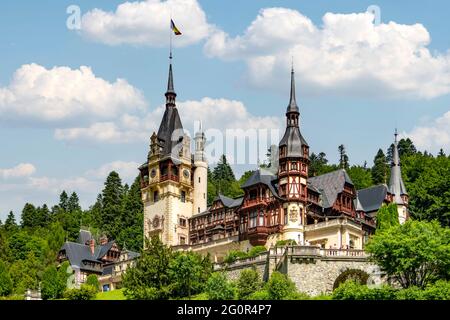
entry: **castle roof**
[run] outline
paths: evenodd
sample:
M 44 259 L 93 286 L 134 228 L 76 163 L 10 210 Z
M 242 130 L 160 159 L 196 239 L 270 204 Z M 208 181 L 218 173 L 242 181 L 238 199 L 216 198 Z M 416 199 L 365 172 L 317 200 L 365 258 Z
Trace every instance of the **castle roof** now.
M 332 207 L 336 199 L 338 194 L 344 190 L 345 183 L 352 185 L 354 185 L 347 173 L 344 169 L 340 169 L 335 171 L 318 176 L 309 178 L 308 181 L 311 186 L 320 191 L 322 200 L 322 207 L 327 208 Z
M 395 204 L 405 204 L 401 196 L 403 195 L 407 195 L 407 191 L 402 178 L 400 165 L 400 161 L 398 149 L 397 134 L 397 130 L 395 133 L 395 139 L 393 151 L 393 156 L 391 166 L 391 172 L 389 184 L 389 192 L 393 195 Z
M 368 213 L 376 211 L 381 207 L 386 197 L 388 191 L 388 187 L 384 184 L 378 185 L 363 189 L 357 191 L 357 195 L 356 210 L 359 211 L 363 211 Z

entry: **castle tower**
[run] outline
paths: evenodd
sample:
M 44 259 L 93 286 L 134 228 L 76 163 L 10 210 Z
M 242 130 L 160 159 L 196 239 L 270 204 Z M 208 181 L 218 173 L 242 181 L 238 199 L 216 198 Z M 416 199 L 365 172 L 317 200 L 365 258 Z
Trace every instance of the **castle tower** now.
M 202 129 L 202 125 L 200 121 L 199 129 L 195 136 L 195 143 L 194 166 L 194 177 L 193 181 L 194 189 L 194 197 L 193 214 L 197 214 L 206 211 L 207 207 L 207 175 L 208 165 L 205 152 L 205 147 L 206 139 Z
M 395 138 L 391 166 L 389 186 L 389 191 L 392 196 L 392 201 L 397 204 L 399 219 L 399 223 L 403 224 L 409 216 L 408 211 L 408 200 L 409 198 L 402 178 L 401 171 L 401 167 L 398 149 L 398 143 L 397 138 L 398 134 L 396 129 L 395 132 Z
M 294 71 L 292 67 L 291 74 L 291 80 L 290 101 L 286 113 L 286 130 L 284 135 L 279 144 L 279 159 L 278 174 L 279 178 L 278 189 L 279 195 L 287 201 L 283 204 L 285 225 L 283 231 L 284 240 L 291 239 L 302 245 L 304 239 L 304 229 L 306 212 L 307 192 L 307 183 L 309 159 L 309 146 L 301 134 L 299 126 L 299 109 L 296 101 Z
M 170 62 L 167 90 L 165 94 L 166 100 L 166 107 L 157 135 L 154 131 L 151 139 L 147 162 L 140 167 L 141 177 L 141 193 L 144 206 L 144 238 L 149 238 L 154 235 L 158 235 L 165 244 L 173 246 L 188 244 L 188 218 L 192 216 L 193 208 L 193 195 L 192 162 L 190 148 L 190 138 L 184 133 L 183 128 L 176 105 L 176 96 L 173 79 L 172 65 Z

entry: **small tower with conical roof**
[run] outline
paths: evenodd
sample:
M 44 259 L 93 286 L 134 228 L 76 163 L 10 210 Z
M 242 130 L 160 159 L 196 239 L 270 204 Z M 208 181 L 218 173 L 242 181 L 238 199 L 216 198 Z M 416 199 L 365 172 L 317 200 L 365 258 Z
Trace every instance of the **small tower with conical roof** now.
M 294 71 L 292 66 L 291 73 L 291 79 L 290 100 L 286 112 L 286 130 L 284 135 L 279 144 L 278 187 L 278 192 L 280 196 L 286 200 L 283 205 L 286 224 L 283 230 L 284 238 L 294 240 L 298 243 L 303 243 L 306 204 L 307 202 L 307 183 L 309 160 L 309 147 L 306 141 L 301 134 L 299 126 L 299 108 L 296 101 Z
M 205 149 L 206 139 L 202 126 L 202 122 L 199 122 L 199 128 L 195 135 L 195 142 L 194 165 L 194 179 L 193 183 L 194 187 L 194 197 L 193 214 L 197 214 L 206 211 L 207 207 L 207 175 L 208 165 L 206 157 Z
M 408 195 L 402 178 L 401 171 L 400 156 L 399 158 L 398 143 L 397 138 L 398 134 L 396 129 L 394 134 L 395 138 L 391 166 L 389 186 L 389 192 L 392 197 L 392 202 L 397 204 L 399 219 L 399 223 L 403 224 L 409 216 L 408 211 Z

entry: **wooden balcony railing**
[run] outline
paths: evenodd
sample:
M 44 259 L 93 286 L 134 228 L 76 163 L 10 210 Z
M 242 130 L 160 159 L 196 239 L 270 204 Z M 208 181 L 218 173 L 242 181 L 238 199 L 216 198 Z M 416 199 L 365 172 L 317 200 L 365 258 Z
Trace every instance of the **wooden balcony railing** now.
M 160 180 L 160 182 L 168 180 L 176 181 L 177 182 L 179 181 L 179 177 L 177 175 L 167 174 L 165 175 L 161 175 Z

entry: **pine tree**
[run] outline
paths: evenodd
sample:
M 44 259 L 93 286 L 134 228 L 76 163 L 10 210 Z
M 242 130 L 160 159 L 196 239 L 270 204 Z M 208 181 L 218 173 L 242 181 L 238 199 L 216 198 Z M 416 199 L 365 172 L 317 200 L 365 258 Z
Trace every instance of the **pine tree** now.
M 328 161 L 326 158 L 326 154 L 324 152 L 320 152 L 317 156 L 315 153 L 312 153 L 310 157 L 309 172 L 309 176 L 311 177 L 315 176 L 320 175 L 326 172 L 325 167 L 327 165 Z
M 4 229 L 8 232 L 16 230 L 17 228 L 18 227 L 16 222 L 14 213 L 11 210 L 8 215 L 6 221 L 5 219 Z
M 60 195 L 59 206 L 62 210 L 67 211 L 68 211 L 68 196 L 65 190 L 64 189 Z
M 346 153 L 345 147 L 344 145 L 340 145 L 338 148 L 339 154 L 340 155 L 339 166 L 342 169 L 348 169 L 349 167 L 349 159 Z
M 22 217 L 21 215 L 22 222 L 22 226 L 24 227 L 28 227 L 32 228 L 36 226 L 37 225 L 36 220 L 36 209 L 33 204 L 27 203 L 26 203 L 22 211 Z
M 116 238 L 119 232 L 116 221 L 121 218 L 123 195 L 123 188 L 122 183 L 120 177 L 118 173 L 113 170 L 108 176 L 104 185 L 104 188 L 102 192 L 102 211 L 101 220 L 102 224 L 101 227 L 106 233 L 114 238 Z
M 373 166 L 371 171 L 372 175 L 372 179 L 374 184 L 387 183 L 387 169 L 388 169 L 386 161 L 386 157 L 381 149 L 379 149 L 374 159 L 374 166 Z
M 72 192 L 71 196 L 70 197 L 67 202 L 67 207 L 66 211 L 70 212 L 72 213 L 81 211 L 81 207 L 79 203 L 79 198 L 76 192 Z

